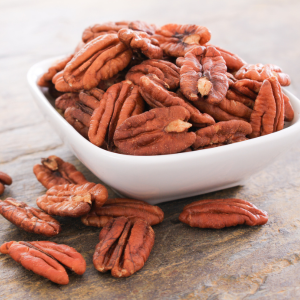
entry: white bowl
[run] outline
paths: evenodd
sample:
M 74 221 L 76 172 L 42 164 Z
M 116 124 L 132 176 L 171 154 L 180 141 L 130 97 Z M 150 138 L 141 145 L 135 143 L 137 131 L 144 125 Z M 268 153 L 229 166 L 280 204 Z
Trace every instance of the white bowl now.
M 169 155 L 153 156 L 133 156 L 114 153 L 99 148 L 82 137 L 53 107 L 37 84 L 37 80 L 60 56 L 36 64 L 28 71 L 27 78 L 30 89 L 38 106 L 42 112 L 61 138 L 84 165 L 89 169 L 100 179 L 122 195 L 130 198 L 141 199 L 153 204 L 201 194 L 243 184 L 247 178 L 263 169 L 274 161 L 278 155 L 289 149 L 300 138 L 300 100 L 286 90 L 285 92 L 289 97 L 295 112 L 295 119 L 287 125 L 285 129 L 265 136 L 237 143 L 210 149 Z

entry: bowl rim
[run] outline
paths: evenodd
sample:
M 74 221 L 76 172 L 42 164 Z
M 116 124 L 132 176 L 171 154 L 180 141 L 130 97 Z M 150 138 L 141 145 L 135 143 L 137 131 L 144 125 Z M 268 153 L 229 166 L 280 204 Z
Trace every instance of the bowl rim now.
M 27 72 L 27 81 L 30 88 L 38 97 L 40 103 L 48 108 L 48 112 L 60 125 L 68 127 L 73 130 L 83 147 L 89 147 L 93 151 L 97 148 L 99 152 L 99 155 L 108 156 L 113 159 L 121 160 L 125 159 L 130 162 L 131 161 L 136 163 L 140 161 L 146 162 L 150 164 L 153 163 L 171 163 L 177 161 L 180 155 L 181 160 L 196 158 L 197 159 L 205 158 L 209 155 L 217 155 L 226 152 L 235 150 L 238 151 L 243 151 L 250 147 L 260 146 L 263 143 L 268 143 L 280 139 L 284 136 L 295 136 L 295 132 L 300 130 L 300 117 L 296 118 L 296 111 L 300 112 L 300 100 L 290 92 L 283 88 L 284 93 L 290 98 L 295 112 L 295 116 L 293 122 L 288 122 L 290 125 L 282 130 L 266 135 L 240 142 L 226 145 L 219 147 L 204 149 L 196 151 L 184 152 L 172 154 L 156 155 L 150 156 L 128 155 L 111 152 L 98 147 L 87 140 L 72 127 L 55 109 L 50 103 L 45 94 L 43 93 L 42 88 L 37 85 L 36 79 L 38 74 L 36 73 L 42 74 L 41 71 L 45 72 L 54 62 L 66 56 L 65 54 L 58 56 L 46 59 L 34 64 Z

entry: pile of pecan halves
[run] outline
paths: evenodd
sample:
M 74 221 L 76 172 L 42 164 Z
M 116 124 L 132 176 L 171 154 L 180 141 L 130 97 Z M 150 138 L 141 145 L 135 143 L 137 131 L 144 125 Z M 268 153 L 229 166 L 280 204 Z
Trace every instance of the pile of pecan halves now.
M 248 64 L 237 55 L 209 43 L 211 36 L 210 32 L 205 26 L 170 24 L 160 27 L 140 21 L 133 22 L 111 22 L 95 25 L 84 30 L 82 40 L 76 48 L 74 53 L 55 63 L 38 81 L 39 86 L 48 87 L 51 94 L 56 98 L 55 105 L 69 123 L 83 136 L 98 147 L 118 153 L 133 155 L 155 155 L 170 154 L 210 148 L 238 142 L 268 134 L 283 129 L 285 121 L 292 121 L 294 112 L 288 97 L 282 91 L 281 86 L 288 86 L 291 78 L 278 67 L 271 64 Z
M 155 235 L 152 226 L 161 223 L 164 218 L 164 213 L 158 206 L 154 206 L 140 200 L 120 198 L 108 199 L 108 190 L 102 185 L 87 181 L 84 175 L 71 164 L 53 155 L 45 159 L 42 159 L 42 163 L 34 166 L 33 171 L 37 179 L 47 190 L 45 194 L 37 198 L 36 203 L 40 209 L 28 206 L 26 203 L 10 198 L 0 202 L 0 214 L 12 223 L 25 231 L 50 237 L 55 236 L 60 233 L 62 229 L 60 223 L 53 216 L 76 218 L 80 217 L 83 224 L 87 226 L 102 227 L 99 236 L 99 242 L 95 247 L 93 262 L 95 269 L 101 272 L 110 271 L 113 277 L 128 277 L 141 269 L 146 262 L 154 245 Z M 48 241 L 10 241 L 3 244 L 0 248 L 0 253 L 8 254 L 16 261 L 26 268 L 58 284 L 68 284 L 69 280 L 65 267 L 80 275 L 86 271 L 86 262 L 82 255 L 73 248 L 69 246 Z M 265 224 L 268 220 L 268 214 L 247 201 L 239 199 L 211 199 L 207 200 L 196 201 L 185 206 L 179 217 L 180 221 L 192 227 L 220 229 L 226 227 L 240 225 L 256 226 Z

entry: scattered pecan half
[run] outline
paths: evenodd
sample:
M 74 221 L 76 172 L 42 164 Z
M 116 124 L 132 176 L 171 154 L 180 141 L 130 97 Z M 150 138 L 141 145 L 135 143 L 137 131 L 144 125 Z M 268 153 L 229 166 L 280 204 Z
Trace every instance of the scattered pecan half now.
M 219 122 L 211 126 L 200 129 L 196 132 L 196 140 L 192 147 L 195 150 L 210 148 L 220 146 L 237 142 L 247 140 L 246 135 L 250 134 L 252 131 L 251 125 L 247 122 L 236 120 L 229 121 Z
M 143 219 L 138 219 L 134 222 L 125 217 L 120 217 L 115 219 L 110 220 L 101 231 L 99 237 L 100 242 L 97 244 L 93 258 L 94 267 L 101 272 L 111 271 L 112 276 L 117 277 L 126 277 L 130 276 L 141 269 L 147 260 L 154 244 L 155 235 L 151 226 Z
M 132 57 L 132 51 L 123 43 L 119 41 L 117 34 L 105 34 L 97 37 L 85 45 L 80 51 L 75 54 L 73 58 L 66 66 L 63 72 L 64 80 L 73 88 L 79 90 L 84 89 L 89 90 L 97 86 L 101 80 L 105 80 L 111 78 L 128 65 Z
M 38 206 L 49 214 L 52 215 L 64 216 L 73 217 L 78 217 L 87 214 L 91 209 L 93 201 L 95 203 L 95 207 L 98 208 L 104 204 L 108 197 L 108 193 L 106 188 L 102 185 L 89 182 L 82 185 L 67 184 L 54 186 L 47 191 L 45 195 L 38 197 L 36 201 Z
M 159 79 L 164 81 L 167 85 L 169 89 L 173 90 L 178 88 L 180 79 L 180 69 L 174 64 L 170 62 L 163 60 L 150 59 L 143 62 L 142 63 L 131 68 L 126 75 L 126 79 L 131 81 L 138 86 L 141 77 L 148 74 L 152 74 L 156 75 Z
M 226 227 L 241 225 L 245 224 L 251 226 L 262 225 L 266 224 L 268 220 L 268 216 L 267 212 L 261 210 L 249 202 L 244 200 L 228 198 L 230 199 L 212 199 L 196 201 L 190 204 L 185 206 L 182 212 L 179 216 L 180 221 L 187 224 L 192 227 L 207 228 L 220 229 Z
M 18 201 L 12 198 L 8 198 L 5 200 L 0 202 L 0 214 L 16 226 L 21 228 L 26 231 L 47 236 L 54 236 L 58 234 L 61 230 L 60 223 L 56 220 L 50 216 L 39 209 L 28 206 L 26 203 Z
M 128 26 L 129 22 L 125 21 L 120 21 L 122 22 L 108 22 L 101 24 L 96 24 L 93 26 L 86 28 L 83 33 L 82 38 L 83 43 L 87 43 L 99 36 L 113 33 L 117 34 L 120 29 L 124 28 L 128 28 Z
M 156 75 L 152 74 L 148 74 L 140 78 L 139 86 L 140 84 L 139 90 L 144 99 L 150 106 L 155 108 L 160 107 L 182 106 L 190 112 L 190 122 L 195 126 L 202 126 L 206 124 L 210 125 L 215 123 L 214 119 L 208 114 L 203 114 L 196 108 L 190 103 L 186 100 L 178 96 L 177 94 L 167 90 L 167 87 L 165 82 L 159 79 Z
M 277 79 L 277 77 L 273 76 L 263 81 L 260 91 L 256 99 L 250 121 L 252 128 L 252 132 L 248 137 L 253 138 L 265 135 L 283 129 L 284 123 L 284 99 L 280 84 Z
M 108 143 L 109 147 L 113 147 L 113 136 L 116 129 L 125 119 L 131 116 L 138 115 L 144 111 L 144 102 L 138 90 L 137 86 L 133 85 L 131 81 L 125 81 L 115 84 L 108 89 L 104 95 L 99 107 L 94 112 L 91 118 L 88 135 L 91 142 L 98 146 L 102 146 L 105 141 L 106 134 L 108 134 Z
M 157 29 L 155 24 L 149 24 L 143 21 L 133 21 L 128 24 L 128 28 L 133 30 L 146 32 L 147 34 L 152 35 L 155 33 L 156 29 Z
M 45 87 L 49 87 L 51 86 L 53 77 L 59 72 L 63 70 L 68 62 L 73 58 L 73 54 L 57 61 L 50 67 L 46 73 L 41 76 L 37 83 L 40 86 Z
M 93 207 L 91 211 L 86 215 L 81 217 L 82 223 L 87 226 L 104 227 L 107 222 L 115 217 L 119 217 L 123 216 L 128 217 L 131 221 L 135 221 L 137 218 L 141 218 L 147 221 L 148 224 L 152 226 L 160 223 L 163 221 L 164 215 L 163 211 L 157 206 L 150 205 L 146 202 L 139 200 L 120 198 L 115 198 L 113 199 L 108 199 L 105 203 L 101 208 L 97 208 Z
M 163 51 L 160 47 L 158 43 L 158 42 L 145 32 L 139 31 L 134 31 L 130 29 L 126 28 L 123 28 L 125 29 L 121 29 L 118 33 L 118 36 L 121 42 L 125 44 L 134 51 L 140 51 L 146 56 L 151 59 L 161 59 L 163 56 Z
M 289 75 L 282 72 L 281 68 L 277 66 L 272 64 L 268 64 L 264 65 L 259 63 L 259 64 L 252 65 L 254 64 L 247 64 L 242 67 L 234 76 L 238 79 L 246 79 L 246 78 L 262 82 L 266 79 L 270 78 L 270 77 L 274 76 L 278 79 L 279 83 L 283 86 L 287 86 L 290 85 L 291 81 Z
M 171 107 L 159 108 L 153 109 L 142 114 L 128 118 L 117 129 L 114 136 L 114 142 L 120 152 L 120 153 L 132 155 L 159 155 L 177 153 L 182 151 L 191 146 L 195 140 L 195 133 L 186 131 L 193 125 L 186 122 L 190 118 L 190 114 L 183 106 L 173 106 Z
M 79 275 L 82 275 L 86 269 L 86 263 L 82 255 L 73 248 L 66 245 L 45 241 L 29 242 L 22 241 L 18 242 L 12 241 L 3 244 L 0 248 L 0 252 L 4 254 L 8 254 L 17 262 L 27 269 L 52 281 L 58 284 L 65 285 L 69 283 L 69 277 L 64 267 L 60 264 L 60 262 Z
M 209 30 L 204 26 L 190 25 L 166 24 L 157 30 L 155 35 L 152 36 L 159 42 L 160 46 L 163 50 L 166 55 L 176 57 L 183 57 L 187 52 L 193 48 L 198 45 L 203 45 L 207 43 L 211 38 L 211 34 Z
M 0 171 L 0 195 L 2 195 L 5 189 L 5 185 L 11 185 L 12 183 L 12 179 L 9 175 L 5 173 Z
M 89 182 L 85 178 L 83 174 L 76 169 L 72 164 L 64 161 L 60 158 L 54 155 L 41 159 L 42 165 L 37 164 L 33 167 L 33 171 L 38 180 L 42 185 L 48 189 L 52 187 L 52 186 L 72 183 L 77 184 L 83 184 Z

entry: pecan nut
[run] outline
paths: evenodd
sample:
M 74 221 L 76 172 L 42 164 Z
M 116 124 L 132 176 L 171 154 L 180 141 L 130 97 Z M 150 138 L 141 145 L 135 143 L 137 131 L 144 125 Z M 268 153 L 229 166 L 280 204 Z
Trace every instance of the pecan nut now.
M 293 120 L 294 116 L 294 111 L 289 99 L 285 94 L 283 94 L 284 102 L 284 112 L 285 110 L 284 116 L 285 116 L 284 120 L 288 122 L 291 122 Z
M 19 227 L 28 232 L 32 232 L 36 234 L 39 234 L 47 236 L 54 236 L 61 232 L 61 228 L 60 223 L 56 220 L 47 214 L 40 210 L 29 206 L 26 203 L 18 201 L 12 198 L 8 198 L 5 200 L 0 202 L 0 214 L 13 224 Z
M 4 254 L 8 254 L 17 262 L 27 269 L 52 281 L 58 284 L 65 285 L 69 283 L 69 277 L 64 267 L 60 263 L 65 265 L 79 275 L 82 275 L 86 269 L 86 264 L 84 259 L 81 254 L 77 252 L 74 248 L 64 245 L 46 241 L 32 242 L 26 242 L 22 241 L 18 242 L 12 241 L 4 244 L 0 247 L 0 252 Z
M 56 185 L 60 185 L 72 183 L 75 184 L 83 184 L 89 182 L 85 178 L 83 174 L 76 169 L 73 165 L 69 163 L 64 161 L 60 158 L 54 155 L 52 155 L 45 159 L 42 159 L 42 165 L 37 164 L 33 167 L 33 171 L 38 180 L 44 187 L 48 189 Z
M 104 204 L 108 197 L 108 193 L 106 188 L 102 185 L 89 182 L 82 185 L 67 184 L 54 186 L 47 191 L 45 195 L 38 197 L 36 201 L 38 206 L 47 213 L 51 215 L 65 216 L 72 217 L 78 217 L 87 214 L 91 209 L 93 201 L 95 203 L 95 207 L 99 208 Z
M 214 125 L 203 128 L 196 131 L 196 140 L 192 147 L 195 150 L 210 148 L 220 146 L 237 142 L 247 140 L 246 135 L 250 134 L 252 131 L 251 125 L 247 122 L 236 120 L 229 121 L 219 122 Z
M 245 64 L 234 76 L 238 79 L 246 79 L 246 78 L 262 82 L 266 79 L 271 78 L 269 77 L 275 76 L 280 84 L 283 86 L 287 86 L 290 85 L 291 81 L 289 75 L 282 72 L 281 68 L 275 65 L 271 64 L 265 64 L 267 65 L 259 64 Z
M 73 88 L 79 90 L 84 89 L 89 90 L 97 86 L 101 80 L 105 80 L 111 78 L 128 65 L 132 57 L 132 53 L 130 49 L 128 49 L 126 45 L 119 40 L 117 34 L 107 34 L 105 35 L 99 36 L 88 43 L 78 52 L 74 56 L 73 58 L 66 66 L 63 73 L 64 80 Z
M 12 179 L 9 175 L 5 173 L 0 171 L 0 195 L 2 195 L 5 189 L 5 185 L 11 185 L 12 183 Z
M 157 41 L 149 36 L 146 32 L 140 31 L 134 31 L 127 28 L 123 28 L 125 29 L 121 29 L 118 33 L 118 36 L 121 42 L 125 44 L 134 51 L 140 51 L 146 56 L 151 59 L 161 59 L 163 56 L 163 51 L 159 46 Z
M 65 71 L 60 71 L 53 77 L 52 82 L 54 86 L 55 90 L 56 90 L 59 92 L 65 93 L 74 92 L 78 92 L 79 90 L 70 86 L 65 80 L 63 76 L 63 72 Z
M 166 55 L 176 57 L 182 57 L 189 51 L 195 47 L 199 45 L 203 45 L 207 43 L 211 38 L 211 34 L 209 30 L 204 26 L 190 25 L 166 24 L 157 30 L 155 35 L 152 36 L 159 42 L 160 46 L 163 50 Z
M 79 101 L 79 93 L 65 93 L 55 99 L 55 107 L 60 113 L 64 113 L 67 108 L 71 107 L 75 107 L 77 102 Z
M 153 35 L 157 29 L 155 24 L 149 24 L 143 21 L 133 21 L 128 24 L 128 28 L 137 31 L 141 31 L 145 32 L 150 35 Z
M 256 99 L 250 121 L 253 130 L 249 137 L 252 138 L 265 135 L 283 129 L 284 123 L 284 99 L 281 87 L 276 77 L 273 76 L 263 81 L 260 91 Z
M 114 142 L 121 153 L 132 155 L 159 155 L 177 153 L 182 151 L 191 146 L 195 140 L 195 133 L 186 131 L 193 125 L 186 122 L 190 117 L 190 113 L 184 108 L 180 106 L 173 106 L 166 108 L 156 108 L 139 115 L 131 117 L 124 121 L 117 129 L 114 136 Z
M 137 219 L 134 223 L 125 217 L 120 217 L 115 219 L 110 220 L 101 231 L 99 237 L 100 242 L 97 244 L 93 258 L 94 267 L 101 272 L 111 271 L 112 276 L 117 277 L 126 277 L 130 276 L 141 269 L 147 260 L 154 244 L 155 235 L 151 226 L 147 224 L 147 222 L 142 219 Z
M 138 65 L 134 66 L 130 69 L 126 75 L 126 79 L 131 81 L 138 86 L 141 77 L 148 74 L 152 74 L 156 75 L 159 79 L 164 81 L 167 85 L 169 89 L 173 90 L 178 88 L 180 79 L 180 69 L 174 64 L 170 62 L 163 60 L 159 60 L 151 59 L 145 61 Z
M 97 208 L 93 207 L 91 211 L 86 215 L 81 217 L 81 222 L 87 226 L 104 227 L 106 223 L 110 220 L 114 218 L 123 216 L 127 217 L 134 222 L 137 218 L 141 218 L 147 221 L 148 224 L 152 226 L 160 223 L 163 221 L 164 215 L 163 211 L 157 206 L 150 205 L 146 202 L 139 200 L 120 198 L 116 198 L 112 199 L 108 199 L 105 203 L 101 208 Z
M 142 76 L 139 83 L 140 85 L 139 90 L 144 99 L 151 107 L 156 108 L 162 107 L 181 106 L 188 110 L 190 113 L 190 122 L 195 126 L 202 126 L 206 124 L 210 125 L 215 123 L 214 119 L 210 115 L 206 114 L 202 114 L 199 110 L 186 100 L 180 97 L 175 93 L 168 91 L 167 88 L 166 83 L 153 74 L 147 74 L 149 75 Z
M 192 227 L 207 228 L 220 229 L 226 227 L 241 225 L 245 224 L 251 226 L 262 225 L 266 224 L 268 220 L 268 213 L 259 209 L 251 203 L 245 200 L 229 198 L 230 199 L 212 199 L 196 201 L 190 204 L 185 206 L 182 212 L 179 216 L 180 221 Z

